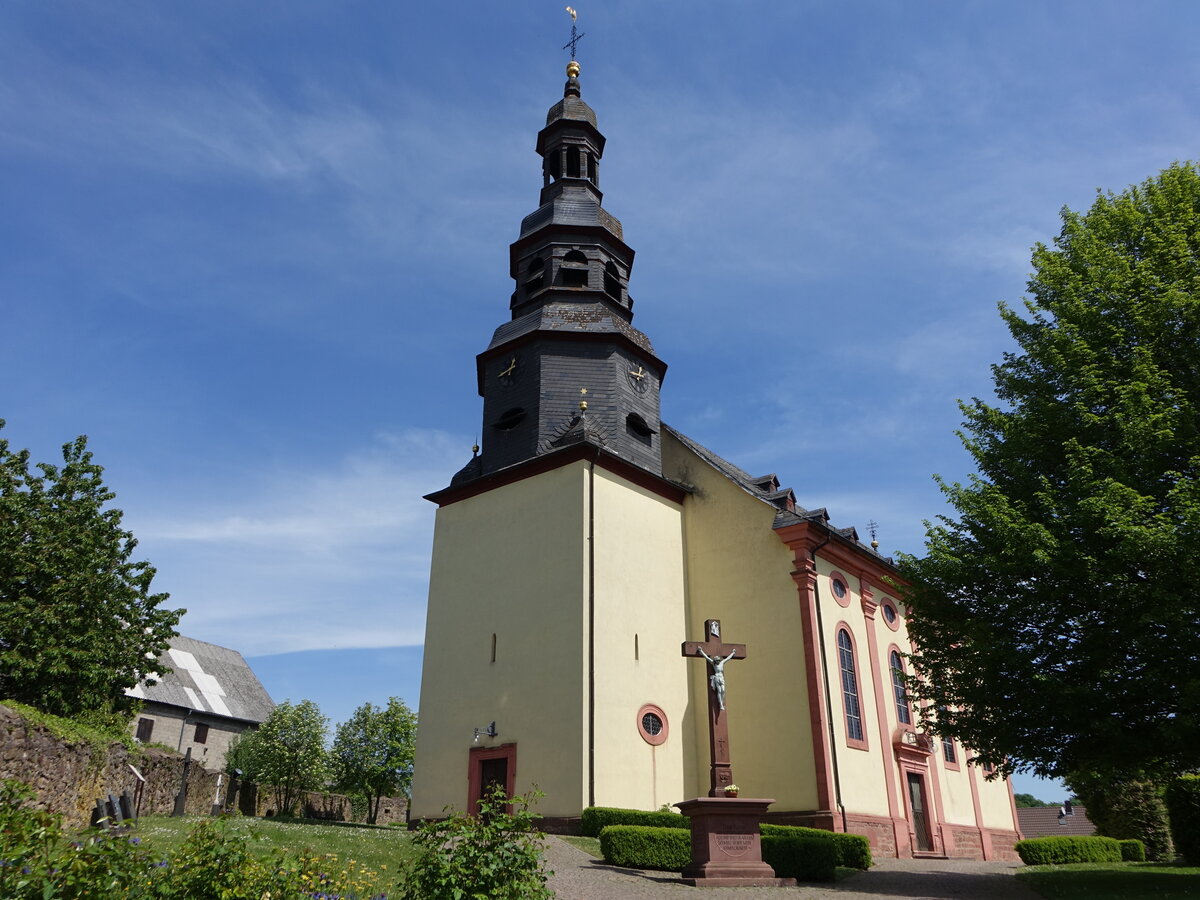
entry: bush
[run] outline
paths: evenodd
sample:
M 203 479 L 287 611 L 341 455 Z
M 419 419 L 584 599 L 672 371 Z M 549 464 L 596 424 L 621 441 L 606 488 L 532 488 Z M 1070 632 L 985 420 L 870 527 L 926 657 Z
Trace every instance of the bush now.
M 1176 848 L 1189 866 L 1200 866 L 1200 776 L 1189 775 L 1176 779 L 1167 786 L 1165 799 L 1169 812 L 1171 829 Z
M 1144 862 L 1146 859 L 1146 851 L 1145 846 L 1142 841 L 1135 839 L 1118 840 L 1121 850 L 1122 860 L 1132 862 Z
M 478 816 L 455 813 L 443 820 L 427 822 L 415 832 L 413 842 L 418 854 L 405 875 L 404 896 L 429 900 L 458 900 L 477 897 L 492 900 L 550 900 L 553 895 L 546 884 L 550 872 L 544 868 L 541 855 L 543 835 L 534 829 L 534 815 L 528 808 L 537 794 L 507 799 L 502 789 L 497 788 L 491 796 L 480 800 Z M 510 803 L 514 812 L 505 811 Z
M 1159 778 L 1143 772 L 1118 772 L 1102 770 L 1093 770 L 1086 772 L 1075 772 L 1067 777 L 1067 783 L 1080 799 L 1090 821 L 1094 823 L 1097 835 L 1118 839 L 1138 839 L 1144 842 L 1147 858 L 1153 861 L 1171 861 L 1176 856 L 1172 841 L 1167 808 L 1163 797 L 1165 786 Z
M 651 812 L 629 809 L 598 807 L 589 807 L 583 810 L 581 817 L 581 835 L 591 837 L 598 837 L 605 826 L 612 825 L 634 825 L 650 827 L 663 827 L 687 830 L 691 828 L 688 818 L 679 813 L 660 811 Z
M 599 835 L 601 852 L 606 862 L 619 866 L 643 869 L 654 869 L 679 872 L 691 862 L 691 833 L 680 828 L 616 824 L 604 826 Z
M 835 880 L 838 852 L 834 842 L 827 837 L 773 833 L 762 835 L 762 859 L 772 867 L 778 878 L 794 878 L 801 882 L 830 881 Z
M 864 836 L 805 827 L 762 824 L 759 831 L 764 835 L 784 835 L 818 837 L 832 841 L 837 853 L 837 866 L 867 870 L 872 866 L 872 859 L 869 840 Z
M 1120 843 L 1112 838 L 1093 836 L 1052 836 L 1022 840 L 1016 843 L 1015 848 L 1025 865 L 1055 865 L 1086 862 L 1121 862 L 1122 852 Z

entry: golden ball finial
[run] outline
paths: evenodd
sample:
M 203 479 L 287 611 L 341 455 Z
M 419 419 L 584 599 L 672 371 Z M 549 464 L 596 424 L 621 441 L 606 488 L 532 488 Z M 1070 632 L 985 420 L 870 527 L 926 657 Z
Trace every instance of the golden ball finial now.
M 573 60 L 568 63 L 566 69 L 566 73 L 569 78 L 577 78 L 580 72 L 580 67 L 578 61 Z

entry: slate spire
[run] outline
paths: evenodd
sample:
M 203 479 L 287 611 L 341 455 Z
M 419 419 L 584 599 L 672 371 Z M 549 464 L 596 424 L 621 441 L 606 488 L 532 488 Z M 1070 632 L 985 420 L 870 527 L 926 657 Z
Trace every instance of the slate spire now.
M 510 246 L 510 275 L 516 283 L 510 302 L 511 320 L 498 327 L 488 348 L 477 357 L 478 389 L 484 400 L 482 450 L 451 482 L 458 485 L 583 442 L 661 477 L 659 389 L 667 367 L 655 354 L 649 339 L 632 325 L 633 301 L 627 290 L 635 252 L 625 244 L 621 222 L 601 206 L 600 165 L 606 144 L 593 110 L 582 98 L 578 62 L 570 61 L 562 99 L 548 110 L 545 127 L 537 135 L 536 150 L 542 159 L 542 185 L 537 209 L 522 220 L 518 239 Z

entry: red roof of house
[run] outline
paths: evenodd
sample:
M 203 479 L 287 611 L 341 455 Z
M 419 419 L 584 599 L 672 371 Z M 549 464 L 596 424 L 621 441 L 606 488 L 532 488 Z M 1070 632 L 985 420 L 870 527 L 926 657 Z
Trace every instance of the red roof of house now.
M 1095 833 L 1095 827 L 1087 817 L 1085 808 L 1076 804 L 1073 808 L 1074 815 L 1065 817 L 1065 824 L 1059 825 L 1058 818 L 1061 807 L 1024 808 L 1018 807 L 1016 811 L 1022 835 L 1026 838 L 1066 835 L 1091 835 Z

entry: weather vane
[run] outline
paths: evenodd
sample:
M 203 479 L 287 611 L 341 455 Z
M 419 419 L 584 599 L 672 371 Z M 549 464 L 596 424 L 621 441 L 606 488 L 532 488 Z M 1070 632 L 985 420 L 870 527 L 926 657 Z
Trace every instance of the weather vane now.
M 871 545 L 873 549 L 878 549 L 879 544 L 877 537 L 878 524 L 873 519 L 868 521 L 867 527 L 871 536 Z
M 582 33 L 578 33 L 576 24 L 577 14 L 576 10 L 570 6 L 566 6 L 565 9 L 569 14 L 572 20 L 571 33 L 571 39 L 567 44 L 563 45 L 563 49 L 570 48 L 572 61 L 576 58 L 576 44 L 586 35 Z

